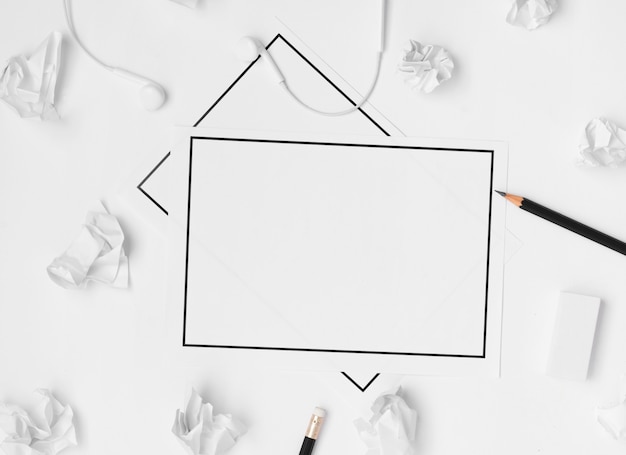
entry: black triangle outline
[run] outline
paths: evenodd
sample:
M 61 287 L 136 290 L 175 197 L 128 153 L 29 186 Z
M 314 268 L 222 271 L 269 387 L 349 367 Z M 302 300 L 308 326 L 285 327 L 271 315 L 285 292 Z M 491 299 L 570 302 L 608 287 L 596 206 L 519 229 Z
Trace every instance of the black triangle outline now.
M 342 371 L 341 374 L 345 377 L 362 392 L 365 392 L 370 385 L 379 377 L 380 373 L 376 373 L 369 381 L 364 387 L 359 384 L 345 372 Z
M 267 51 L 279 38 L 290 48 L 347 100 L 354 106 L 357 104 L 343 91 L 323 73 L 308 59 L 285 38 L 279 32 L 265 47 Z M 260 55 L 245 68 L 242 72 L 198 120 L 194 123 L 193 127 L 197 127 L 204 119 L 256 63 L 260 60 Z M 169 212 L 151 196 L 142 186 L 157 170 L 170 155 L 171 150 L 160 161 L 141 181 L 136 188 L 141 192 L 167 216 Z M 391 135 L 384 129 L 368 114 L 359 106 L 358 111 L 362 114 L 382 132 L 386 137 Z
M 322 72 L 284 37 L 279 32 L 265 47 L 267 51 L 279 38 L 301 58 L 348 101 L 354 106 L 357 104 L 353 100 Z M 194 124 L 193 127 L 197 127 L 204 119 L 222 100 L 235 86 L 256 63 L 260 60 L 260 55 L 244 69 L 240 74 L 207 110 Z M 136 187 L 143 194 L 159 209 L 168 217 L 168 211 L 151 196 L 142 186 L 161 166 L 171 154 L 170 150 L 159 162 L 141 181 Z M 379 377 L 380 373 L 376 373 L 364 387 L 360 385 L 345 372 L 340 373 L 362 392 L 365 392 L 370 385 Z M 368 119 L 373 124 L 386 136 L 391 135 L 383 128 L 368 114 L 359 106 L 358 111 Z
M 162 206 L 149 194 L 141 187 L 154 173 L 165 161 L 170 155 L 172 151 L 169 151 L 159 162 L 148 174 L 137 186 L 137 189 L 141 192 L 163 212 L 168 217 L 168 211 Z

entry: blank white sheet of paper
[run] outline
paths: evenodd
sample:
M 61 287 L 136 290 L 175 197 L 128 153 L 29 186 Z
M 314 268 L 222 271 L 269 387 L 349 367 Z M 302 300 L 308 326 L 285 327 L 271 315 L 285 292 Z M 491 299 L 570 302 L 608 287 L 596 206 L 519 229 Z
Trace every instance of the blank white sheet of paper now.
M 369 368 L 384 372 L 435 374 L 496 373 L 499 360 L 504 209 L 499 198 L 493 198 L 493 190 L 505 187 L 506 163 L 500 144 L 399 138 L 342 138 L 197 129 L 180 129 L 173 148 L 172 248 L 172 304 L 181 309 L 182 341 L 185 347 L 227 350 L 263 358 L 284 367 L 327 369 Z

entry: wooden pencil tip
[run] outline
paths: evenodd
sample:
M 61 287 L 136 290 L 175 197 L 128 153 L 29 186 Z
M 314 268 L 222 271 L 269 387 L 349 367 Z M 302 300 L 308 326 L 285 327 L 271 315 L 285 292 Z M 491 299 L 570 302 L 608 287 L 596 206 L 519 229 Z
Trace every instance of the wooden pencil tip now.
M 495 190 L 495 192 L 504 197 L 506 197 L 506 193 L 504 192 L 500 192 L 502 191 Z

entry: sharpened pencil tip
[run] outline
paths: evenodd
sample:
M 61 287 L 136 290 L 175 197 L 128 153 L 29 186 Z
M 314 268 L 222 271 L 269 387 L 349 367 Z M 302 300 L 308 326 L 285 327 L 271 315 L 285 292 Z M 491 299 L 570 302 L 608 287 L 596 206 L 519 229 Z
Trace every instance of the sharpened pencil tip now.
M 495 192 L 504 197 L 506 197 L 506 193 L 504 192 L 500 192 L 502 191 L 495 190 Z

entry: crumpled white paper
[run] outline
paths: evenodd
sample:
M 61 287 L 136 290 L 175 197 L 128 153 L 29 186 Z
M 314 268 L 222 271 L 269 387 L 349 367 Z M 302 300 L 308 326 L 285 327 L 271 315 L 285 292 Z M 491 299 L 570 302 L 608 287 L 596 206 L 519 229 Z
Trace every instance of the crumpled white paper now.
M 0 73 L 0 99 L 8 105 L 21 117 L 38 117 L 42 120 L 57 119 L 58 114 L 54 106 L 55 89 L 60 63 L 62 36 L 60 32 L 53 32 L 47 38 L 29 58 L 23 55 L 16 56 L 9 59 Z
M 203 402 L 202 398 L 193 388 L 184 412 L 178 409 L 172 431 L 190 455 L 219 455 L 229 450 L 247 430 L 243 424 L 229 414 L 213 415 L 213 406 L 207 402 Z
M 198 0 L 171 0 L 174 1 L 176 3 L 186 6 L 190 8 L 195 8 L 197 4 Z
M 595 118 L 588 123 L 579 144 L 579 151 L 582 157 L 582 162 L 592 166 L 606 166 L 615 167 L 626 160 L 626 130 L 621 129 L 614 123 L 603 118 Z
M 62 255 L 54 259 L 47 269 L 48 274 L 55 283 L 67 289 L 78 289 L 84 287 L 88 281 L 96 281 L 120 288 L 128 288 L 128 260 L 123 248 L 124 234 L 118 221 L 114 216 L 109 214 L 101 203 L 97 201 L 92 209 L 87 213 L 84 225 L 76 238 Z
M 401 62 L 398 67 L 398 71 L 404 75 L 405 81 L 412 89 L 426 93 L 430 93 L 443 82 L 451 78 L 454 64 L 449 54 L 444 48 L 434 45 L 425 45 L 410 39 L 403 50 L 403 56 Z
M 614 439 L 621 440 L 626 440 L 626 375 L 622 375 L 620 379 L 620 397 L 618 402 L 612 406 L 602 407 L 597 407 L 596 412 L 597 420 L 602 426 Z
M 506 19 L 509 24 L 526 28 L 528 30 L 533 30 L 547 23 L 554 12 L 557 8 L 557 0 L 515 0 L 511 7 Z
M 368 450 L 365 455 L 411 455 L 415 453 L 415 443 L 418 414 L 414 409 L 410 408 L 400 395 L 401 391 L 399 388 L 395 393 L 384 394 L 377 398 L 371 408 L 373 414 L 369 422 L 359 418 L 354 423 L 361 438 L 367 446 Z
M 68 447 L 77 445 L 73 420 L 73 412 L 70 406 L 61 404 L 48 390 L 42 389 L 36 391 L 43 397 L 35 410 L 30 414 L 18 406 L 0 403 L 0 452 L 4 455 L 54 455 Z

